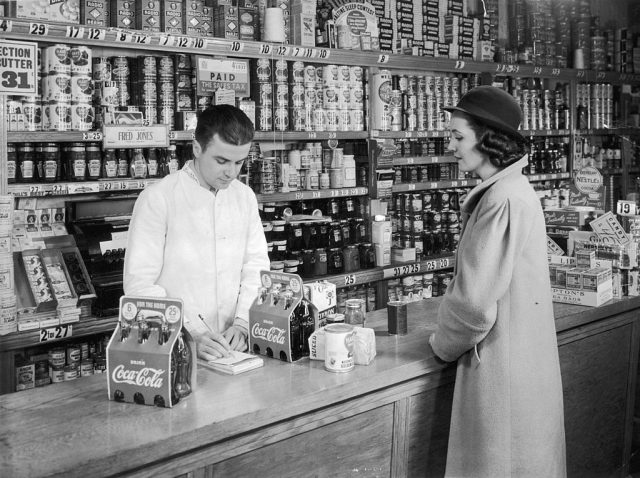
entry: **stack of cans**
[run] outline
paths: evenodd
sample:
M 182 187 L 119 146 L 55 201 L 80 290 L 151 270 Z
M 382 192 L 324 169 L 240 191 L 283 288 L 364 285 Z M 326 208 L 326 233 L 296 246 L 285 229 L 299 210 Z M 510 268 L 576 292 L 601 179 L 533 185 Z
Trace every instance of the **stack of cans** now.
M 14 272 L 11 237 L 13 222 L 13 195 L 0 196 L 0 335 L 5 335 L 17 331 L 16 296 L 14 284 Z
M 273 124 L 275 131 L 288 131 L 289 127 L 289 106 L 288 61 L 279 59 L 273 61 L 272 66 L 274 84 L 273 85 Z
M 305 88 L 304 84 L 305 66 L 302 61 L 289 62 L 289 84 L 290 128 L 294 131 L 305 131 L 307 123 L 307 115 L 311 123 L 312 111 L 307 112 L 305 106 Z
M 116 56 L 111 58 L 112 72 L 112 79 L 116 90 L 115 93 L 115 107 L 128 107 L 130 104 L 130 93 L 129 89 L 130 73 L 129 57 L 125 56 Z
M 92 74 L 94 89 L 93 103 L 95 108 L 95 120 L 96 126 L 101 127 L 104 123 L 105 114 L 110 110 L 108 109 L 117 107 L 117 87 L 112 78 L 112 66 L 109 57 L 92 57 Z
M 94 92 L 94 88 L 92 76 L 92 52 L 89 47 L 76 45 L 70 48 L 71 72 L 71 129 L 75 131 L 87 131 L 93 129 L 94 123 L 94 109 L 92 103 Z
M 195 108 L 195 96 L 194 81 L 197 75 L 192 75 L 192 71 L 191 56 L 183 54 L 179 54 L 175 56 L 175 74 L 176 108 L 176 112 L 187 111 L 193 111 Z
M 157 75 L 158 79 L 157 88 L 158 99 L 157 106 L 158 110 L 157 123 L 169 125 L 172 130 L 175 125 L 174 121 L 176 104 L 175 93 L 175 72 L 173 58 L 168 55 L 166 56 L 161 56 L 156 59 L 157 63 Z
M 42 84 L 42 97 L 44 114 L 43 121 L 43 129 L 57 131 L 67 131 L 71 129 L 71 48 L 64 44 L 57 44 L 44 49 L 42 67 L 43 71 Z
M 255 60 L 251 60 L 251 96 L 254 101 L 256 106 L 256 129 L 259 131 L 273 131 L 273 78 L 272 61 L 268 59 L 262 58 Z
M 157 63 L 157 58 L 153 56 L 140 56 L 134 59 L 134 67 L 131 75 L 132 95 L 132 102 L 139 107 L 143 114 L 143 117 L 151 124 L 155 123 L 158 116 Z

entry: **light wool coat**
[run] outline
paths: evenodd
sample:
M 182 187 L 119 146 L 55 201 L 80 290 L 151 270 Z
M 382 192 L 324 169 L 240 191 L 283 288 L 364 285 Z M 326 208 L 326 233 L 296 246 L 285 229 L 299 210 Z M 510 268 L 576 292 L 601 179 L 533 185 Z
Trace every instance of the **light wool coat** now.
M 124 268 L 124 292 L 130 295 L 163 296 L 179 298 L 184 301 L 186 326 L 189 331 L 206 331 L 198 316 L 202 315 L 211 329 L 222 332 L 233 324 L 248 329 L 249 309 L 261 285 L 259 270 L 269 270 L 267 247 L 255 195 L 250 188 L 235 179 L 227 189 L 214 193 L 200 186 L 192 172 L 186 167 L 144 190 L 136 201 L 130 225 Z
M 470 192 L 462 207 L 463 228 L 456 260 L 456 273 L 447 290 L 438 312 L 438 328 L 429 341 L 436 355 L 446 361 L 458 360 L 452 411 L 446 470 L 447 477 L 492 478 L 510 477 L 525 478 L 550 478 L 566 476 L 566 467 L 562 388 L 547 260 L 545 224 L 539 200 L 521 169 L 528 163 L 526 157 L 480 184 Z

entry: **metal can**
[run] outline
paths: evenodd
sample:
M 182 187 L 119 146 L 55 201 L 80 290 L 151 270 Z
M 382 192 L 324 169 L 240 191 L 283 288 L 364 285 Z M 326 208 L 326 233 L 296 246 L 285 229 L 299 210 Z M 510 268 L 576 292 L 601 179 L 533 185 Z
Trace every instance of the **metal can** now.
M 285 108 L 289 106 L 289 85 L 282 83 L 276 83 L 273 87 L 273 94 L 275 107 L 280 108 Z
M 73 103 L 71 106 L 71 129 L 75 131 L 88 131 L 93 129 L 94 117 L 94 107 L 88 102 L 84 103 Z
M 79 367 L 77 363 L 73 363 L 75 364 L 71 364 L 64 367 L 64 381 L 74 380 L 78 378 L 79 376 Z
M 66 362 L 66 356 L 65 349 L 61 348 L 55 348 L 48 351 L 48 358 L 49 362 L 52 367 L 63 367 Z
M 157 72 L 159 76 L 173 77 L 174 73 L 174 68 L 173 57 L 168 55 L 164 55 L 166 56 L 161 56 L 156 60 L 157 64 Z
M 289 113 L 287 107 L 283 107 L 279 108 L 274 108 L 274 125 L 276 131 L 287 131 L 289 126 Z
M 354 327 L 349 324 L 342 324 L 341 323 L 328 325 L 324 328 L 325 334 L 325 370 L 337 373 L 348 372 L 354 369 L 355 365 L 354 352 Z
M 282 83 L 287 84 L 289 79 L 288 76 L 288 61 L 283 59 L 276 59 L 273 64 L 274 76 L 274 81 L 277 83 Z
M 338 111 L 334 109 L 327 109 L 325 117 L 325 126 L 324 131 L 338 131 L 339 117 Z
M 130 74 L 129 61 L 129 57 L 125 56 L 116 56 L 111 59 L 112 67 L 111 73 L 114 80 L 128 80 Z
M 71 74 L 71 69 L 70 46 L 65 44 L 58 44 L 48 47 L 43 50 L 42 73 L 46 74 L 63 73 Z
M 52 383 L 59 383 L 64 381 L 64 366 L 60 365 L 62 366 L 51 366 L 49 369 L 49 373 L 51 380 Z
M 46 102 L 44 106 L 44 114 L 43 129 L 57 131 L 69 131 L 71 126 L 71 106 L 69 103 L 53 102 Z
M 255 67 L 255 73 L 259 82 L 272 82 L 272 74 L 271 61 L 268 59 L 261 58 L 256 60 Z
M 53 73 L 44 77 L 42 83 L 43 101 L 70 102 L 72 98 L 71 77 L 70 73 Z
M 94 90 L 93 86 L 93 82 L 90 75 L 73 75 L 71 78 L 71 102 L 91 102 L 93 98 Z
M 86 46 L 75 45 L 70 48 L 69 56 L 71 61 L 71 70 L 72 74 L 91 75 L 92 69 L 92 52 L 91 48 Z
M 79 345 L 71 345 L 67 347 L 66 352 L 66 359 L 68 364 L 77 363 L 81 362 L 81 349 Z
M 313 110 L 313 123 L 315 131 L 325 131 L 326 127 L 326 111 L 321 108 L 317 108 Z
M 92 60 L 92 74 L 94 81 L 112 81 L 112 67 L 108 57 L 94 57 Z
M 93 375 L 94 373 L 94 364 L 92 359 L 86 359 L 81 361 L 80 368 L 80 376 L 86 376 Z
M 272 110 L 271 106 L 256 106 L 256 126 L 259 131 L 273 131 L 273 117 Z

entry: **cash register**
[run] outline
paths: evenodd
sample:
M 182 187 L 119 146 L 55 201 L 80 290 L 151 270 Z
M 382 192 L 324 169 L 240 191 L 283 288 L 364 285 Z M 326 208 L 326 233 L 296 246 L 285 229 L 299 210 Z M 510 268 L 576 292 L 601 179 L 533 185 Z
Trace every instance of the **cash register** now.
M 119 298 L 124 295 L 123 286 L 123 276 L 124 256 L 129 225 L 136 198 L 111 198 L 105 199 L 68 203 L 67 224 L 68 230 L 74 237 L 88 271 L 97 296 L 92 305 L 92 313 L 100 317 L 117 315 L 119 306 Z

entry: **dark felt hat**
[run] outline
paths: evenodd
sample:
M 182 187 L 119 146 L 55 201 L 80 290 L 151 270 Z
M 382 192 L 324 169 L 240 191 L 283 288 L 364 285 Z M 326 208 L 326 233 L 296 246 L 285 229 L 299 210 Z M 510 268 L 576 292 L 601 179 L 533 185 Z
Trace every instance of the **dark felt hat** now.
M 522 120 L 522 110 L 514 98 L 509 93 L 499 88 L 485 85 L 473 88 L 463 96 L 455 107 L 445 107 L 444 109 L 451 112 L 457 111 L 464 112 L 480 122 L 516 137 L 514 138 L 525 140 L 518 130 L 518 128 Z

